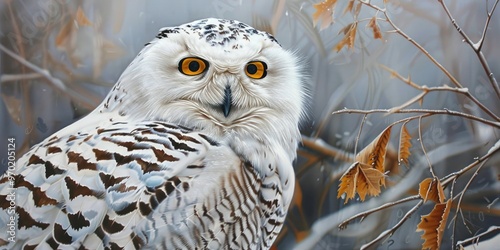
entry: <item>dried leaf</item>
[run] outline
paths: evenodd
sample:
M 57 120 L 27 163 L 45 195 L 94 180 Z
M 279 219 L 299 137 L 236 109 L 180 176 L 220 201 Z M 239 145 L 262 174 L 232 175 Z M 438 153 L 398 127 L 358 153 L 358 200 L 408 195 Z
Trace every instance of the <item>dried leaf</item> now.
M 347 12 L 351 12 L 353 9 L 355 0 L 349 0 L 347 7 L 344 9 L 343 14 L 344 16 Z
M 359 1 L 359 2 L 356 7 L 354 11 L 354 15 L 356 18 L 359 14 L 363 3 L 361 2 L 363 1 Z
M 384 162 L 386 154 L 387 148 L 388 143 L 390 138 L 392 127 L 393 126 L 389 126 L 378 136 L 368 145 L 356 155 L 355 160 L 365 164 L 369 165 L 383 173 L 384 173 Z
M 83 26 L 88 26 L 92 25 L 92 22 L 88 19 L 80 6 L 79 6 L 76 12 L 76 14 L 75 19 L 78 25 Z
M 419 188 L 419 194 L 423 199 L 425 203 L 427 200 L 431 200 L 437 203 L 441 203 L 445 201 L 445 196 L 443 188 L 440 183 L 439 179 L 435 178 L 436 179 L 430 178 L 426 178 L 420 183 Z
M 57 47 L 62 47 L 65 43 L 71 33 L 72 33 L 74 25 L 73 21 L 68 21 L 62 28 L 59 32 L 57 36 L 56 35 L 55 43 Z
M 446 203 L 442 203 L 436 204 L 431 212 L 427 215 L 421 217 L 421 222 L 417 226 L 417 232 L 424 231 L 423 235 L 421 237 L 424 241 L 421 249 L 439 249 L 446 224 L 447 219 L 450 211 L 452 201 L 450 198 Z
M 8 95 L 3 92 L 1 94 L 2 99 L 9 114 L 14 122 L 18 125 L 22 125 L 22 120 L 21 115 L 22 113 L 21 108 L 23 107 L 22 102 L 22 100 L 18 98 L 14 95 Z
M 324 0 L 326 1 L 316 4 L 312 5 L 316 10 L 313 14 L 313 23 L 315 27 L 320 19 L 321 25 L 320 30 L 324 29 L 333 23 L 333 16 L 334 12 L 337 2 L 337 0 Z
M 409 163 L 408 159 L 411 154 L 409 149 L 410 149 L 412 145 L 411 142 L 411 138 L 412 138 L 408 131 L 406 127 L 406 124 L 403 124 L 402 128 L 401 128 L 399 144 L 398 158 L 398 162 L 402 162 L 407 165 L 409 164 Z
M 380 187 L 383 182 L 385 177 L 383 173 L 369 165 L 358 162 L 354 162 L 349 168 L 340 179 L 341 182 L 339 186 L 337 198 L 341 197 L 346 192 L 345 202 L 346 204 L 349 199 L 353 199 L 357 192 L 361 201 L 364 201 L 367 194 L 373 196 L 377 196 L 381 191 Z
M 367 26 L 372 30 L 374 35 L 374 39 L 382 39 L 382 34 L 378 25 L 377 21 L 377 17 L 375 16 L 373 16 L 370 20 Z
M 345 34 L 341 41 L 335 46 L 334 51 L 339 52 L 343 47 L 347 45 L 348 48 L 351 49 L 353 48 L 357 30 L 357 21 L 353 23 L 349 24 L 342 29 L 339 33 L 342 32 Z

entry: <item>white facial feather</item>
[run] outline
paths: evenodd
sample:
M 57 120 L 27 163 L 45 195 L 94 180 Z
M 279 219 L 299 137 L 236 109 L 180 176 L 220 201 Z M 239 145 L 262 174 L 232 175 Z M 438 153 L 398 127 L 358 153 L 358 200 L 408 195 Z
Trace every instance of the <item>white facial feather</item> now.
M 296 126 L 303 115 L 305 95 L 302 71 L 297 58 L 294 54 L 282 48 L 271 35 L 254 29 L 247 25 L 233 21 L 227 21 L 222 27 L 219 19 L 207 19 L 201 21 L 197 21 L 173 28 L 164 28 L 158 37 L 146 46 L 122 75 L 118 84 L 119 91 L 111 92 L 107 98 L 110 102 L 100 108 L 104 110 L 118 110 L 137 119 L 156 119 L 179 124 L 189 127 L 195 127 L 219 139 L 233 141 L 235 136 L 244 141 L 254 139 L 271 148 L 285 145 L 289 159 L 295 158 L 295 147 L 300 135 Z M 208 62 L 208 70 L 201 75 L 189 76 L 179 72 L 179 61 L 188 57 L 200 57 Z M 267 65 L 267 75 L 261 79 L 253 79 L 245 74 L 245 65 L 253 61 L 264 61 Z M 228 85 L 232 91 L 232 103 L 230 115 L 225 117 L 220 106 L 224 99 L 224 91 Z M 211 33 L 217 33 L 214 39 L 209 38 Z

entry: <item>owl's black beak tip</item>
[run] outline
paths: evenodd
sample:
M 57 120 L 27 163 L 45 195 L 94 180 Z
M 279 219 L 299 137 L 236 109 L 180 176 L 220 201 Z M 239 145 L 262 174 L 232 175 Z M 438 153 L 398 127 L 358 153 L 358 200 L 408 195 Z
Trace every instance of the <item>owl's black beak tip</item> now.
M 223 112 L 224 116 L 227 117 L 228 117 L 230 112 L 232 103 L 232 99 L 231 88 L 228 86 L 227 85 L 224 91 L 224 99 L 222 104 L 221 105 Z

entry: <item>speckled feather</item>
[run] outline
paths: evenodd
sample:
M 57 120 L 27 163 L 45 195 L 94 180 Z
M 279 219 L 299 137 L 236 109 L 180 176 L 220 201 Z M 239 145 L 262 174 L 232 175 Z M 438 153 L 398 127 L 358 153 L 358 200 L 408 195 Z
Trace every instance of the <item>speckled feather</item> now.
M 282 228 L 293 193 L 294 179 L 292 164 L 299 137 L 297 125 L 302 114 L 304 94 L 301 84 L 302 79 L 297 61 L 277 43 L 273 36 L 236 21 L 213 19 L 204 19 L 177 27 L 162 29 L 155 40 L 147 45 L 125 71 L 101 105 L 88 116 L 56 133 L 34 147 L 17 162 L 16 172 L 12 173 L 16 195 L 17 233 L 15 242 L 10 242 L 5 230 L 0 231 L 0 247 L 31 249 L 222 249 L 269 249 Z M 176 70 L 177 59 L 165 57 L 164 53 L 179 54 L 184 46 L 186 55 L 202 57 L 212 64 L 204 75 L 193 79 L 180 74 Z M 253 81 L 245 78 L 235 69 L 256 58 L 269 64 L 269 75 L 265 81 Z M 9 220 L 7 195 L 11 192 L 9 179 L 5 175 L 0 181 L 0 224 L 5 225 Z M 226 117 L 216 108 L 223 98 L 225 88 L 231 88 L 233 92 L 232 112 Z M 280 66 L 276 63 L 281 57 L 289 61 Z M 208 47 L 214 47 L 216 51 L 201 53 Z M 285 91 L 284 84 L 293 85 Z M 276 97 L 276 92 L 286 96 Z

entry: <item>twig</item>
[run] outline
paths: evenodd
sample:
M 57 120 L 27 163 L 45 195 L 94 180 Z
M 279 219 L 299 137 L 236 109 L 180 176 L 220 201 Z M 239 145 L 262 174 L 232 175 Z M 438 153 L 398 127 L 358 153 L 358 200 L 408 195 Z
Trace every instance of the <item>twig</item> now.
M 89 103 L 86 99 L 81 97 L 76 93 L 75 93 L 68 88 L 66 86 L 61 80 L 56 78 L 51 75 L 49 71 L 42 69 L 26 60 L 8 49 L 0 44 L 0 50 L 16 60 L 28 68 L 41 75 L 45 78 L 51 83 L 53 87 L 62 92 L 69 95 L 71 98 L 80 103 L 87 108 L 91 109 L 95 108 L 95 103 Z
M 479 238 L 491 233 L 495 231 L 496 231 L 500 230 L 500 226 L 491 226 L 488 230 L 482 233 L 468 239 L 462 241 L 458 241 L 457 243 L 457 247 L 458 245 L 462 246 L 465 244 L 474 242 L 475 241 L 479 241 Z
M 433 169 L 432 164 L 428 156 L 427 152 L 423 143 L 422 133 L 421 124 L 422 116 L 419 117 L 418 126 L 418 131 L 419 139 L 423 153 L 427 161 L 429 168 L 430 172 L 434 179 L 436 179 L 436 176 Z
M 382 210 L 390 207 L 410 201 L 418 199 L 421 199 L 420 195 L 413 195 L 415 196 L 410 196 L 399 200 L 394 202 L 386 203 L 378 207 L 373 208 L 362 212 L 355 215 L 345 220 L 337 226 L 341 230 L 342 230 L 346 228 L 349 223 L 358 218 L 362 218 L 360 219 L 362 220 L 371 214 Z
M 361 134 L 362 130 L 366 121 L 367 115 L 369 114 L 365 114 L 362 119 L 362 121 L 357 135 L 355 141 L 354 152 L 354 154 L 356 157 L 358 144 Z
M 486 59 L 483 54 L 481 49 L 483 45 L 486 34 L 492 15 L 495 10 L 499 0 L 496 0 L 490 12 L 488 12 L 486 22 L 480 40 L 476 43 L 473 42 L 459 25 L 452 15 L 447 6 L 443 0 L 438 0 L 441 4 L 451 22 L 459 33 L 469 45 L 470 45 L 477 55 L 489 79 L 489 80 L 497 95 L 500 99 L 500 88 L 493 73 L 492 72 Z
M 42 77 L 44 77 L 43 76 L 37 73 L 29 73 L 25 74 L 4 74 L 0 76 L 0 83 L 2 83 L 12 81 L 28 80 L 35 79 Z
M 349 114 L 353 113 L 362 114 L 381 113 L 385 113 L 389 114 L 394 113 L 402 114 L 409 113 L 423 113 L 429 116 L 432 115 L 444 114 L 445 115 L 457 116 L 476 121 L 495 127 L 500 128 L 500 122 L 496 122 L 465 113 L 451 110 L 447 109 L 441 110 L 419 109 L 403 109 L 393 112 L 392 109 L 373 109 L 369 110 L 351 109 L 343 109 L 333 112 L 332 111 L 332 115 L 343 114 Z
M 486 154 L 481 157 L 476 159 L 474 162 L 463 168 L 459 171 L 452 173 L 440 179 L 441 185 L 444 187 L 450 182 L 456 179 L 474 167 L 487 159 L 498 151 L 500 150 L 500 140 L 498 140 L 488 151 Z
M 321 139 L 314 139 L 303 135 L 302 138 L 302 142 L 304 146 L 305 147 L 319 152 L 325 155 L 332 157 L 332 158 L 341 160 L 346 162 L 350 162 L 354 160 L 354 155 L 345 151 L 332 147 Z
M 500 121 L 500 117 L 499 117 L 478 100 L 469 92 L 468 88 L 459 88 L 446 86 L 433 87 L 421 86 L 413 82 L 409 76 L 406 78 L 402 76 L 396 71 L 384 65 L 380 65 L 383 69 L 387 71 L 394 77 L 402 81 L 415 89 L 423 91 L 424 92 L 410 100 L 404 104 L 403 104 L 398 107 L 392 108 L 395 110 L 402 109 L 414 103 L 423 99 L 428 93 L 436 91 L 447 91 L 465 95 L 475 103 L 485 112 L 493 118 L 498 121 Z
M 480 165 L 476 170 L 472 176 L 468 181 L 464 188 L 463 188 L 459 195 L 459 199 L 457 205 L 457 211 L 455 212 L 455 216 L 453 217 L 454 223 L 453 222 L 452 239 L 452 245 L 454 245 L 454 238 L 456 226 L 457 219 L 458 215 L 458 211 L 461 210 L 460 206 L 464 195 L 466 191 L 481 169 L 487 161 L 490 158 L 486 158 Z M 455 199 L 456 197 L 452 198 Z
M 423 47 L 404 32 L 397 26 L 395 24 L 389 16 L 386 9 L 383 9 L 379 7 L 374 5 L 369 1 L 364 1 L 360 0 L 361 3 L 367 6 L 383 13 L 387 22 L 392 26 L 394 30 L 393 32 L 397 33 L 411 43 L 416 47 L 428 58 L 447 76 L 454 85 L 460 88 L 463 88 L 459 81 L 445 68 Z
M 388 236 L 392 235 L 412 214 L 423 204 L 423 200 L 420 200 L 413 208 L 409 210 L 399 222 L 390 229 L 383 232 L 376 238 L 369 242 L 369 243 L 362 245 L 360 249 L 366 249 Z

